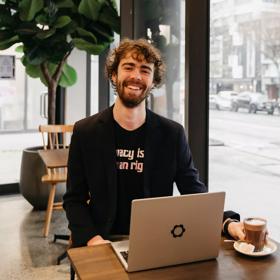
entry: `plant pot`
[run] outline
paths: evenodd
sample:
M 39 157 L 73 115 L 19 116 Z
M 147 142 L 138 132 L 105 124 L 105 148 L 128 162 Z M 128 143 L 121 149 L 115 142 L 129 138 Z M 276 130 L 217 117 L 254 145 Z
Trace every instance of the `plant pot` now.
M 43 149 L 43 147 L 32 147 L 23 150 L 22 155 L 19 186 L 21 193 L 26 200 L 37 210 L 45 210 L 47 206 L 50 189 L 50 185 L 41 182 L 41 177 L 47 172 L 44 164 L 38 153 L 38 149 Z M 55 201 L 56 202 L 62 201 L 63 194 L 65 193 L 66 188 L 65 183 L 57 184 L 56 190 Z

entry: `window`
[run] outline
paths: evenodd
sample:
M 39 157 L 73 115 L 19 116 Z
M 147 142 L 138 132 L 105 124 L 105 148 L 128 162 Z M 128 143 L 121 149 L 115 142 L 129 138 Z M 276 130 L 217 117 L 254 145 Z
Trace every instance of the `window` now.
M 262 1 L 276 3 L 279 9 L 272 9 L 264 5 L 257 5 L 259 0 L 251 1 L 251 5 L 246 7 L 246 15 L 240 6 L 247 1 L 234 1 L 234 7 L 225 5 L 222 12 L 217 13 L 214 6 L 217 1 L 211 0 L 210 21 L 210 87 L 211 91 L 209 117 L 209 187 L 211 191 L 222 190 L 226 191 L 226 209 L 231 209 L 241 213 L 242 217 L 253 215 L 267 217 L 269 224 L 269 232 L 271 237 L 280 240 L 280 224 L 278 216 L 280 209 L 278 201 L 280 196 L 280 143 L 279 139 L 280 131 L 279 121 L 280 117 L 280 56 L 279 1 Z M 228 106 L 218 106 L 219 96 L 220 91 L 235 91 L 237 95 L 229 97 Z M 217 24 L 223 22 L 223 27 Z
M 135 14 L 134 21 L 134 34 L 135 38 L 145 38 L 152 42 L 156 47 L 160 49 L 166 63 L 167 73 L 164 85 L 159 89 L 154 89 L 149 100 L 149 107 L 157 113 L 175 120 L 180 123 L 184 124 L 184 107 L 185 85 L 184 81 L 185 77 L 185 1 L 181 0 L 170 1 L 168 0 L 147 0 L 143 2 L 142 0 L 134 0 Z
M 21 54 L 14 51 L 15 47 L 11 47 L 10 49 L 4 51 L 0 51 L 0 55 L 11 55 L 15 57 L 15 74 L 14 78 L 0 78 L 0 133 L 6 133 L 12 131 L 16 131 L 20 132 L 28 130 L 37 129 L 39 124 L 46 123 L 46 118 L 41 117 L 40 106 L 40 95 L 47 91 L 46 87 L 41 82 L 39 79 L 33 79 L 27 76 L 25 72 L 25 69 L 20 60 Z
M 27 147 L 36 146 L 41 145 L 41 139 L 39 134 L 37 131 L 39 124 L 44 124 L 47 122 L 45 118 L 41 116 L 40 105 L 40 96 L 48 90 L 46 88 L 39 79 L 33 79 L 27 76 L 25 72 L 25 69 L 20 60 L 20 54 L 14 51 L 15 47 L 12 47 L 4 51 L 0 51 L 0 55 L 15 56 L 15 74 L 14 78 L 0 78 L 0 167 L 0 189 L 2 185 L 18 182 L 19 178 L 22 150 Z M 37 132 L 32 133 L 35 129 Z

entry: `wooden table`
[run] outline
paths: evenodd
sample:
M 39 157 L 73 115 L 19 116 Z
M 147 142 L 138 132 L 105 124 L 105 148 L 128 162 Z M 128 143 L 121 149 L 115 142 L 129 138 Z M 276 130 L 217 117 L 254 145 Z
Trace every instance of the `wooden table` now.
M 280 244 L 277 243 L 278 249 L 274 254 L 269 256 L 258 258 L 249 257 L 241 254 L 235 251 L 232 243 L 225 243 L 222 238 L 221 243 L 221 249 L 218 258 L 214 260 L 193 263 L 138 272 L 126 273 L 121 264 L 115 255 L 110 244 L 99 245 L 92 247 L 73 248 L 68 250 L 68 255 L 78 277 L 82 280 L 90 279 L 101 280 L 128 280 L 158 279 L 179 280 L 203 280 L 205 279 L 214 280 L 273 280 L 280 279 Z
M 43 161 L 47 168 L 54 168 L 65 167 L 67 166 L 69 149 L 52 149 L 54 150 L 49 149 L 47 150 L 39 150 L 38 152 Z

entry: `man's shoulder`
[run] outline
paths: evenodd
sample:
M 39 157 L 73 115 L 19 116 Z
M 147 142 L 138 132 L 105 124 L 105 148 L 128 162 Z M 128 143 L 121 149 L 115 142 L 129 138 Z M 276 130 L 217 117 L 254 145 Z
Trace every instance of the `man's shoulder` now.
M 162 127 L 162 128 L 179 130 L 184 129 L 182 125 L 175 121 L 162 116 L 150 110 L 148 110 L 148 117 L 153 125 L 156 125 Z
M 110 107 L 93 115 L 80 120 L 75 123 L 75 130 L 82 131 L 87 132 L 85 131 L 91 130 L 96 127 L 99 123 L 106 122 L 110 121 L 112 117 L 112 108 Z

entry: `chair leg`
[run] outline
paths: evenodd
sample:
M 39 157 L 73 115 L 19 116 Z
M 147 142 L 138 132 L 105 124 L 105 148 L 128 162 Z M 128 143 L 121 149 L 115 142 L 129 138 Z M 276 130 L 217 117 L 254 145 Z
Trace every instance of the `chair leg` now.
M 63 252 L 57 259 L 57 265 L 60 265 L 61 261 L 67 257 L 67 251 Z
M 70 263 L 70 280 L 75 280 L 75 271 Z
M 49 232 L 49 228 L 52 215 L 53 209 L 54 200 L 56 187 L 56 184 L 52 184 L 51 187 L 51 189 L 49 195 L 47 208 L 45 222 L 43 235 L 45 236 L 43 237 L 47 237 Z

